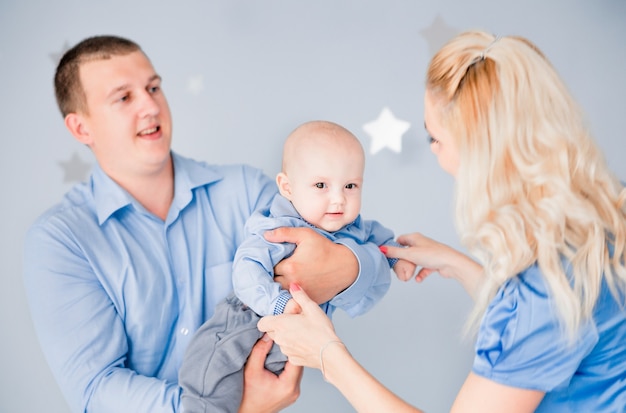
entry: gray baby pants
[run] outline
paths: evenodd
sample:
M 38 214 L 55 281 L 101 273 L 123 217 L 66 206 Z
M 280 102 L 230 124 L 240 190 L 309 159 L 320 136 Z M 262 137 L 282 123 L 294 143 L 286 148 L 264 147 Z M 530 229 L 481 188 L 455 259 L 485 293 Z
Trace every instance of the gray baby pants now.
M 208 320 L 198 329 L 187 348 L 179 374 L 179 384 L 182 388 L 181 401 L 184 413 L 237 413 L 242 399 L 243 389 L 243 368 L 254 345 L 263 334 L 256 327 L 260 318 L 257 314 L 242 303 L 232 292 L 228 297 L 217 305 L 213 317 Z M 278 346 L 274 344 L 265 362 L 265 368 L 280 375 L 287 359 L 280 351 Z

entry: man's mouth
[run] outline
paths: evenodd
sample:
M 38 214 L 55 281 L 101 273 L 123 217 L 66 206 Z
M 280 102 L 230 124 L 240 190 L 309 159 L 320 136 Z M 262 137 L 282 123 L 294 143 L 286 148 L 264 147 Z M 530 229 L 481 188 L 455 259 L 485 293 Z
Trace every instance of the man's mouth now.
M 139 132 L 138 136 L 144 136 L 156 133 L 157 132 L 160 130 L 160 127 L 158 126 L 152 128 L 143 130 L 144 131 Z

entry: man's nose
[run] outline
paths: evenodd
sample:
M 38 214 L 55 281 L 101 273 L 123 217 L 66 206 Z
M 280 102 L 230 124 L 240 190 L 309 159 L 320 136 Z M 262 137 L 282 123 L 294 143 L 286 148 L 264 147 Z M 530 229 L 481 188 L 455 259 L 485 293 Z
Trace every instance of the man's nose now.
M 155 116 L 159 114 L 160 110 L 160 106 L 156 101 L 153 95 L 147 91 L 141 95 L 140 100 L 140 115 L 143 117 L 151 116 Z

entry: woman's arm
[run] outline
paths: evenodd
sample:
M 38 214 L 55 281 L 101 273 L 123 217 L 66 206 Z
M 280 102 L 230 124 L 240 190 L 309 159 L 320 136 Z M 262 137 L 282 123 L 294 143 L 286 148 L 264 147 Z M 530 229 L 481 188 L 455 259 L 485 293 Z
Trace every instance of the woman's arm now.
M 501 412 L 514 413 L 530 413 L 534 412 L 546 393 L 536 390 L 530 390 L 512 387 L 500 384 L 476 374 L 470 373 L 458 394 L 456 399 L 451 409 L 451 413 L 467 413 L 471 412 L 490 413 L 497 413 Z
M 374 413 L 383 412 L 405 413 L 404 412 L 418 413 L 422 411 L 410 405 L 389 390 L 377 380 L 352 357 L 344 345 L 333 343 L 324 348 L 323 355 L 324 371 L 325 379 L 337 388 L 359 413 L 370 412 Z
M 420 412 L 420 410 L 410 405 L 389 390 L 364 369 L 352 356 L 337 336 L 330 321 L 316 303 L 311 300 L 297 285 L 292 285 L 290 291 L 293 297 L 302 308 L 302 312 L 297 314 L 263 317 L 258 324 L 259 329 L 266 332 L 277 343 L 293 364 L 320 369 L 326 380 L 335 386 L 359 413 L 400 412 Z M 474 374 L 470 373 L 455 401 L 451 411 L 455 413 L 499 413 L 504 411 L 515 413 L 533 413 L 545 394 L 540 391 L 528 390 L 506 386 Z
M 463 286 L 470 296 L 475 297 L 483 278 L 483 270 L 482 266 L 463 253 L 453 248 L 417 233 L 399 236 L 397 242 L 407 247 L 402 248 L 387 246 L 382 250 L 387 257 L 404 259 L 421 267 L 416 276 L 416 281 L 420 282 L 433 272 L 438 272 L 442 277 L 456 279 Z
M 298 285 L 292 285 L 289 292 L 302 308 L 301 314 L 262 317 L 258 325 L 259 330 L 266 332 L 277 343 L 293 364 L 322 369 L 327 381 L 336 386 L 358 412 L 420 412 L 387 389 L 364 369 L 351 355 L 336 335 L 331 322 L 315 302 L 310 299 Z

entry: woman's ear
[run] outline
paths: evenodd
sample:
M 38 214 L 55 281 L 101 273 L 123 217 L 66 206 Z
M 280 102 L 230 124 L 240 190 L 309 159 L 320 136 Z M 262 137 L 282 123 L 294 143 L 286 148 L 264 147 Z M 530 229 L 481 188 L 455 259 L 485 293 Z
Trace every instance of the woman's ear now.
M 84 116 L 77 113 L 69 113 L 65 118 L 65 126 L 70 132 L 79 142 L 84 144 L 90 146 L 92 142 L 92 138 L 90 135 L 85 122 Z
M 291 190 L 288 177 L 284 172 L 280 172 L 276 177 L 276 181 L 280 194 L 286 198 L 291 201 Z

